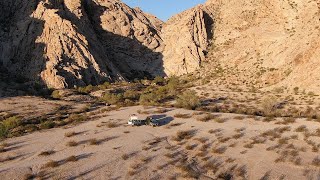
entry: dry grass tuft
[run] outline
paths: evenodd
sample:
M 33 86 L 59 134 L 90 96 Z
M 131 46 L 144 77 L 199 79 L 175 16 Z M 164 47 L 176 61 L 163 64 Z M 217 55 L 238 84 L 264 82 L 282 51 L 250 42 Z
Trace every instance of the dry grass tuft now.
M 99 140 L 98 140 L 94 138 L 92 139 L 91 139 L 88 141 L 90 145 L 98 145 L 100 143 Z
M 173 140 L 177 141 L 181 141 L 183 140 L 192 138 L 195 134 L 195 130 L 187 130 L 185 131 L 178 131 L 175 137 L 173 137 Z
M 120 125 L 114 122 L 109 122 L 108 124 L 107 122 L 107 127 L 110 128 L 115 128 L 119 126 Z
M 51 160 L 47 162 L 44 166 L 44 168 L 54 168 L 59 166 L 59 165 L 58 161 L 55 161 Z
M 226 153 L 224 152 L 228 149 L 227 148 L 226 146 L 222 146 L 220 147 L 216 147 L 212 149 L 212 152 L 216 154 L 221 154 Z
M 74 162 L 78 161 L 78 158 L 75 156 L 73 155 L 65 159 L 66 162 Z
M 212 114 L 206 114 L 205 116 L 197 118 L 197 120 L 203 122 L 207 122 L 216 118 L 216 116 Z
M 124 154 L 120 157 L 124 160 L 126 160 L 130 158 L 130 155 L 128 154 Z
M 318 156 L 314 158 L 312 162 L 312 165 L 319 167 L 320 167 L 320 157 Z
M 51 155 L 55 153 L 55 151 L 51 150 L 47 150 L 49 151 L 44 151 L 39 154 L 39 156 L 47 156 Z
M 186 119 L 193 117 L 189 114 L 184 114 L 178 113 L 174 115 L 175 118 L 179 118 Z
M 69 141 L 69 143 L 68 141 L 66 145 L 72 147 L 74 147 L 78 145 L 78 142 L 74 141 Z
M 77 133 L 73 131 L 65 133 L 65 137 L 71 137 L 76 135 Z

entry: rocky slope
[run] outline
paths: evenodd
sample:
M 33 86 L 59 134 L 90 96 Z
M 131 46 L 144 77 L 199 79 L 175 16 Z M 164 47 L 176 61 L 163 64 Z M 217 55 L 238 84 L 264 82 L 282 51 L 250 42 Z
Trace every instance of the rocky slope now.
M 206 64 L 207 72 L 212 72 L 213 67 L 220 67 L 223 75 L 222 81 L 240 85 L 263 87 L 281 87 L 285 89 L 291 90 L 295 87 L 300 87 L 300 89 L 319 90 L 319 83 L 320 78 L 319 69 L 320 65 L 319 57 L 320 53 L 319 38 L 319 20 L 320 16 L 319 1 L 313 0 L 287 0 L 283 1 L 269 0 L 260 0 L 256 1 L 248 0 L 241 0 L 219 1 L 209 0 L 205 6 L 213 9 L 216 21 L 214 31 L 213 44 L 209 52 L 208 58 L 209 64 Z
M 165 45 L 163 53 L 163 59 L 165 72 L 169 75 L 180 75 L 192 72 L 200 68 L 202 62 L 205 61 L 205 57 L 207 49 L 208 49 L 209 41 L 212 37 L 212 32 L 214 23 L 213 20 L 213 15 L 210 11 L 205 11 L 206 7 L 200 5 L 192 9 L 186 11 L 171 18 L 164 26 L 162 30 L 162 35 Z

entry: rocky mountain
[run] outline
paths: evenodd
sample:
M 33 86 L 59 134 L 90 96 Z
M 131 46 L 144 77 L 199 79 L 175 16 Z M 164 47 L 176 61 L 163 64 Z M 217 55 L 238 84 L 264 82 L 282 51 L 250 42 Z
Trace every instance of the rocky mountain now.
M 255 1 L 249 0 L 236 0 L 220 1 L 210 0 L 204 5 L 211 8 L 215 18 L 214 37 L 207 57 L 206 72 L 214 72 L 211 70 L 218 67 L 224 76 L 220 80 L 231 83 L 234 85 L 254 86 L 258 88 L 281 88 L 291 90 L 296 87 L 301 89 L 319 90 L 319 84 L 320 76 L 319 71 L 320 63 L 319 58 L 320 48 L 319 44 L 320 4 L 318 0 L 287 0 L 283 1 L 271 0 L 259 0 Z
M 42 0 L 38 1 L 18 0 L 10 0 L 8 1 L 1 1 L 0 53 L 1 57 L 0 62 L 2 68 L 16 78 L 40 82 L 50 87 L 57 88 L 73 87 L 74 85 L 81 86 L 89 84 L 97 84 L 106 81 L 119 80 L 128 78 L 134 73 L 141 73 L 146 70 L 144 63 L 157 64 L 155 57 L 159 56 L 156 51 L 161 40 L 156 34 L 157 32 L 156 28 L 160 28 L 161 22 L 152 16 L 143 14 L 140 10 L 131 9 L 119 1 L 102 1 L 101 3 L 89 0 L 85 1 L 75 0 Z
M 258 88 L 271 87 L 319 89 L 318 81 L 320 77 L 319 70 L 319 33 L 320 3 L 316 0 L 287 0 L 283 1 L 269 0 L 209 0 L 204 4 L 185 11 L 164 22 L 149 14 L 143 12 L 137 8 L 132 8 L 118 0 L 9 0 L 0 2 L 0 69 L 15 80 L 37 82 L 53 88 L 62 88 L 92 84 L 98 84 L 106 81 L 129 80 L 159 75 L 164 76 L 188 74 L 200 70 L 203 77 L 219 83 Z

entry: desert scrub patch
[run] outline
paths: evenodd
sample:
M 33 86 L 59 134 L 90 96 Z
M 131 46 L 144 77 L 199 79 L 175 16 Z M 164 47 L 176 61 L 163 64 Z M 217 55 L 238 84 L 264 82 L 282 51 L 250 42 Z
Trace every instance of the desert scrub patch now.
M 54 168 L 59 166 L 59 163 L 60 162 L 51 160 L 47 162 L 44 166 L 44 168 Z
M 216 116 L 212 114 L 206 114 L 205 116 L 197 118 L 197 120 L 203 122 L 207 122 L 216 118 Z
M 201 105 L 200 99 L 195 91 L 184 91 L 182 95 L 178 96 L 177 100 L 176 98 L 176 102 L 175 106 L 178 107 L 182 108 L 195 110 L 195 109 Z
M 72 114 L 65 120 L 70 123 L 73 122 L 82 122 L 87 120 L 87 116 L 79 114 Z
M 48 151 L 43 151 L 38 155 L 41 156 L 47 156 L 51 155 L 55 153 L 55 151 L 51 150 L 46 150 Z
M 72 132 L 68 132 L 63 135 L 66 137 L 71 137 L 76 135 L 77 133 L 74 131 L 70 131 Z
M 312 162 L 312 165 L 319 167 L 320 167 L 320 157 L 318 156 L 314 158 Z
M 176 118 L 180 118 L 185 119 L 193 117 L 189 114 L 186 114 L 178 113 L 173 116 Z
M 74 155 L 67 157 L 65 160 L 65 162 L 74 162 L 78 161 L 78 158 L 75 156 Z
M 11 116 L 13 117 L 9 117 L 5 119 L 0 122 L 0 139 L 6 138 L 10 136 L 12 136 L 11 131 L 12 130 L 20 126 L 21 124 L 22 126 L 22 119 L 20 117 L 16 116 Z
M 225 153 L 226 149 L 227 151 L 227 146 L 219 146 L 221 147 L 216 147 L 212 149 L 212 152 L 216 154 L 221 154 Z
M 124 160 L 126 160 L 130 158 L 130 154 L 124 153 L 126 154 L 124 154 L 120 157 Z
M 195 134 L 197 132 L 194 130 L 188 130 L 182 131 L 183 130 L 179 131 L 175 134 L 177 135 L 173 137 L 173 140 L 177 141 L 181 141 L 183 140 L 192 138 Z
M 56 123 L 54 121 L 50 120 L 44 120 L 46 121 L 42 121 L 40 125 L 40 129 L 50 129 L 55 127 L 56 125 Z
M 90 146 L 91 145 L 99 145 L 100 141 L 94 138 L 93 139 L 89 139 L 88 141 Z
M 78 142 L 74 141 L 69 141 L 69 143 L 68 141 L 66 145 L 72 147 L 74 147 L 78 145 Z
M 119 124 L 114 122 L 109 122 L 105 125 L 109 128 L 115 128 L 119 126 Z
M 304 132 L 308 131 L 308 130 L 306 125 L 302 125 L 300 126 L 294 130 L 296 131 L 294 132 Z

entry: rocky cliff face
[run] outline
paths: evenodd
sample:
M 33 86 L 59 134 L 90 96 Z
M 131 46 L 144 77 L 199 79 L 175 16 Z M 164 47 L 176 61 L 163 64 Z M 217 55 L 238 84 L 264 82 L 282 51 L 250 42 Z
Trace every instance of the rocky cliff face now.
M 151 15 L 145 14 L 139 10 L 130 8 L 119 1 L 112 0 L 108 1 L 78 0 L 41 0 L 37 1 L 19 0 L 1 1 L 0 8 L 0 41 L 0 68 L 8 72 L 11 76 L 24 81 L 36 81 L 54 88 L 61 88 L 101 83 L 105 81 L 120 80 L 135 76 L 143 76 L 147 73 L 152 74 L 164 74 L 161 68 L 161 39 L 157 33 L 160 29 L 162 22 Z
M 0 69 L 9 73 L 11 77 L 25 81 L 37 82 L 53 88 L 62 88 L 92 84 L 97 84 L 107 81 L 120 80 L 149 77 L 159 75 L 185 74 L 199 68 L 204 58 L 205 51 L 208 45 L 208 31 L 211 20 L 207 22 L 206 13 L 200 8 L 195 8 L 175 17 L 164 26 L 162 21 L 151 15 L 143 12 L 137 8 L 131 8 L 118 0 L 39 0 L 35 1 L 21 0 L 8 0 L 0 3 L 0 19 Z
M 163 53 L 164 68 L 167 75 L 180 75 L 190 73 L 200 68 L 202 62 L 205 61 L 205 57 L 209 43 L 209 41 L 212 37 L 212 33 L 214 23 L 213 16 L 210 12 L 206 12 L 206 7 L 200 5 L 192 9 L 186 11 L 171 18 L 164 26 L 162 30 L 162 35 L 165 46 Z

